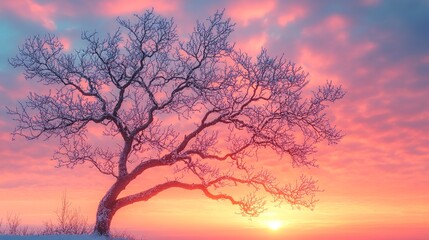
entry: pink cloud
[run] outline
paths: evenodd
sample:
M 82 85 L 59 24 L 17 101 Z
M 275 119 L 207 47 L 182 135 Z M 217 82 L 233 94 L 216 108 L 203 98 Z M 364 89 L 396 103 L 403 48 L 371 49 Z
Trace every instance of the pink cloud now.
M 422 64 L 429 64 L 429 55 L 426 55 L 426 57 L 425 55 L 421 61 Z
M 230 13 L 233 19 L 246 26 L 249 21 L 256 19 L 260 19 L 267 16 L 268 13 L 275 9 L 276 5 L 275 0 L 259 1 L 251 0 L 253 1 L 245 0 L 232 1 L 234 2 L 228 7 L 228 13 Z
M 10 99 L 26 99 L 27 96 L 30 90 L 29 86 L 31 86 L 29 82 L 25 78 L 24 74 L 23 73 L 18 75 L 14 79 L 16 84 L 11 88 L 8 88 L 0 87 L 0 93 L 5 95 L 6 96 Z
M 178 9 L 178 5 L 181 1 L 175 1 L 161 0 L 157 1 L 127 0 L 115 0 L 111 1 L 104 1 L 100 2 L 97 8 L 98 12 L 103 15 L 116 16 L 126 14 L 135 13 L 142 10 L 154 8 L 158 13 L 172 12 Z
M 380 0 L 361 0 L 361 4 L 364 6 L 374 6 L 379 4 L 380 2 Z
M 262 34 L 252 36 L 246 39 L 242 39 L 238 41 L 237 42 L 237 47 L 247 53 L 251 56 L 256 57 L 261 51 L 262 47 L 265 47 L 267 42 L 268 37 L 266 33 L 262 33 Z
M 298 62 L 307 68 L 316 69 L 323 70 L 321 69 L 326 69 L 331 66 L 333 65 L 335 60 L 333 56 L 325 54 L 323 52 L 315 50 L 307 46 L 305 46 L 300 48 L 300 51 L 299 58 Z
M 303 31 L 303 36 L 314 36 L 312 37 L 321 36 L 326 36 L 328 35 L 335 40 L 340 43 L 344 43 L 344 42 L 348 41 L 348 34 L 347 29 L 350 25 L 349 21 L 346 17 L 339 15 L 335 14 L 330 16 L 325 19 L 319 24 L 305 28 Z
M 367 55 L 372 52 L 377 48 L 377 45 L 375 43 L 368 41 L 364 42 L 355 44 L 353 48 L 351 46 L 352 52 L 351 54 L 353 58 L 358 58 Z
M 308 10 L 305 6 L 301 5 L 296 5 L 294 6 L 289 7 L 291 8 L 284 9 L 286 10 L 284 14 L 280 15 L 277 19 L 278 24 L 283 27 L 284 27 L 298 19 L 306 16 L 308 12 Z
M 310 87 L 314 87 L 326 83 L 327 79 L 336 83 L 344 85 L 342 76 L 340 76 L 336 73 L 329 70 L 336 64 L 338 60 L 334 54 L 321 51 L 319 49 L 315 49 L 310 46 L 302 45 L 304 46 L 299 47 L 299 52 L 297 62 L 299 65 L 303 67 L 303 70 L 310 73 L 310 78 L 311 80 L 309 84 Z
M 340 15 L 330 15 L 326 20 L 324 24 L 330 29 L 335 30 L 340 30 L 345 28 L 348 26 L 348 22 L 346 18 Z
M 53 17 L 54 14 L 57 9 L 53 4 L 40 4 L 32 0 L 24 0 L 20 1 L 12 0 L 0 1 L 0 8 L 4 11 L 10 11 L 22 18 L 37 22 L 41 24 L 46 28 L 50 30 L 55 30 L 56 26 Z
M 65 51 L 69 51 L 71 50 L 72 42 L 70 38 L 64 37 L 60 37 L 59 40 L 63 46 Z

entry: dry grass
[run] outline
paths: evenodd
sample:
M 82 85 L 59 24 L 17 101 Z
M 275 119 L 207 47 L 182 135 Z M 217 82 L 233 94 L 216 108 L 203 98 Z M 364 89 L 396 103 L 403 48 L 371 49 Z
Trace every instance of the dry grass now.
M 20 236 L 39 235 L 77 235 L 92 234 L 92 227 L 88 223 L 87 218 L 83 216 L 78 208 L 73 208 L 71 202 L 67 198 L 66 194 L 63 194 L 60 207 L 55 211 L 56 215 L 55 221 L 51 221 L 45 222 L 42 230 L 29 229 L 27 225 L 22 225 L 22 218 L 17 214 L 8 213 L 5 222 L 0 217 L 0 235 L 4 234 Z M 145 238 L 138 238 L 126 232 L 112 232 L 110 239 L 121 240 L 142 240 Z

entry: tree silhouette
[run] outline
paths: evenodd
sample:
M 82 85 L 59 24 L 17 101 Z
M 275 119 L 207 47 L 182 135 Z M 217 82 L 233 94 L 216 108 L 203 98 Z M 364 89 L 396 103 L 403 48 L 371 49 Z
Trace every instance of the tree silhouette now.
M 329 121 L 326 115 L 327 104 L 343 97 L 344 91 L 328 82 L 314 91 L 305 91 L 309 76 L 299 67 L 282 57 L 270 57 L 265 49 L 254 59 L 234 47 L 228 40 L 234 26 L 220 11 L 203 22 L 198 22 L 190 35 L 184 39 L 179 38 L 173 20 L 156 15 L 151 9 L 131 20 L 118 18 L 119 29 L 101 39 L 97 33 L 83 32 L 81 37 L 86 47 L 71 53 L 65 52 L 60 41 L 52 35 L 30 37 L 20 48 L 17 56 L 9 60 L 13 67 L 23 67 L 27 79 L 36 80 L 50 88 L 49 92 L 30 93 L 27 100 L 8 110 L 18 123 L 14 133 L 30 140 L 55 137 L 59 140 L 59 148 L 54 155 L 60 166 L 72 167 L 78 164 L 89 163 L 101 173 L 115 177 L 115 181 L 99 203 L 94 232 L 108 236 L 112 218 L 119 209 L 136 202 L 148 200 L 163 191 L 173 188 L 200 191 L 210 199 L 225 200 L 239 207 L 243 215 L 256 216 L 265 209 L 264 193 L 275 201 L 312 208 L 315 202 L 314 195 L 319 190 L 315 179 L 303 176 L 290 184 L 282 185 L 270 171 L 254 166 L 258 151 L 269 150 L 283 157 L 282 165 L 288 159 L 293 166 L 315 166 L 314 160 L 308 157 L 315 152 L 315 145 L 324 139 L 333 144 L 339 141 L 341 134 Z M 120 196 L 121 192 L 134 180 L 148 170 L 169 165 L 174 171 L 165 179 L 160 178 L 158 184 L 131 195 Z M 248 195 L 239 197 L 220 189 L 244 186 L 250 189 Z M 91 139 L 94 133 L 90 128 L 97 125 L 103 128 L 102 135 L 107 142 Z

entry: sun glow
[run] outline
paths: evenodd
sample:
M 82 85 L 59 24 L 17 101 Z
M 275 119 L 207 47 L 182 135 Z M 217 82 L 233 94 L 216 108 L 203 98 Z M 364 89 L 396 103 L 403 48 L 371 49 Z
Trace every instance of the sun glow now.
M 283 222 L 282 222 L 278 220 L 270 220 L 272 221 L 267 221 L 266 224 L 271 230 L 275 231 L 279 230 L 283 225 Z

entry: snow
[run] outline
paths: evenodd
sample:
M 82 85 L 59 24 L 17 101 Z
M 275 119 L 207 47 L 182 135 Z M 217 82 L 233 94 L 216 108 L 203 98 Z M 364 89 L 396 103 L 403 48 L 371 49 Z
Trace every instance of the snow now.
M 93 235 L 40 235 L 24 236 L 4 235 L 0 235 L 0 240 L 108 240 L 106 239 L 113 240 L 120 240 L 120 238 L 109 238 Z

